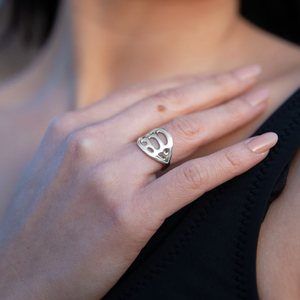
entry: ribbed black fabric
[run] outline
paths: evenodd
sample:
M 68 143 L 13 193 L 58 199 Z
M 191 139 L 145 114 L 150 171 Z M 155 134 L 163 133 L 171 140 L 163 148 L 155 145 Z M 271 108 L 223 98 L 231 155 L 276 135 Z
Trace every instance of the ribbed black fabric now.
M 270 131 L 276 132 L 279 137 L 278 143 L 270 152 L 266 159 L 250 170 L 205 194 L 169 218 L 165 222 L 145 247 L 132 265 L 119 281 L 103 299 L 108 300 L 120 300 L 124 299 L 139 300 L 189 300 L 193 299 L 214 300 L 220 299 L 225 300 L 258 300 L 256 281 L 256 256 L 257 244 L 260 227 L 271 201 L 277 198 L 285 185 L 289 167 L 295 153 L 300 145 L 300 88 L 253 134 L 255 135 Z

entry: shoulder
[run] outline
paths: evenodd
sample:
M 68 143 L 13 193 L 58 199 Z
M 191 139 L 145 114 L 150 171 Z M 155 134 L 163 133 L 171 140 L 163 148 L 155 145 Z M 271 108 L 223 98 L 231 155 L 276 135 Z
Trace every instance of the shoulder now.
M 248 45 L 251 47 L 251 51 L 257 51 L 257 54 L 264 52 L 263 57 L 267 60 L 276 58 L 279 61 L 276 61 L 276 67 L 278 64 L 288 66 L 296 62 L 300 63 L 300 45 L 287 40 L 279 36 L 265 30 L 248 21 L 242 18 L 241 23 L 244 30 L 249 39 L 248 42 L 253 42 L 253 45 Z
M 242 31 L 247 38 L 245 41 L 248 45 L 250 56 L 247 60 L 260 63 L 264 69 L 261 77 L 262 81 L 270 81 L 287 76 L 288 77 L 294 73 L 300 72 L 300 45 L 293 43 L 267 31 L 255 25 L 247 20 L 242 19 L 241 23 Z
M 250 58 L 248 58 L 249 62 L 256 62 L 261 64 L 263 71 L 259 79 L 258 85 L 269 88 L 271 93 L 272 110 L 276 109 L 298 89 L 300 88 L 300 45 L 298 45 L 266 31 L 243 19 L 242 23 L 247 37 L 247 43 L 250 48 Z
M 296 91 L 300 89 L 300 45 L 297 45 L 267 32 L 257 29 L 256 28 L 257 34 L 256 41 L 259 46 L 257 46 L 257 55 L 263 68 L 262 75 L 258 84 L 261 86 L 269 88 L 271 93 L 270 100 L 269 109 L 266 113 L 269 115 L 278 108 Z
M 260 298 L 265 300 L 274 299 L 300 299 L 299 283 L 300 279 L 300 238 L 299 234 L 300 224 L 300 186 L 299 182 L 300 174 L 300 147 L 292 161 L 287 179 L 286 186 L 280 195 L 271 205 L 261 227 L 258 244 L 257 253 L 257 275 L 258 289 Z M 260 45 L 257 49 L 257 54 L 265 64 L 266 68 L 268 72 L 262 80 L 261 84 L 270 88 L 272 105 L 269 114 L 277 108 L 297 90 L 300 88 L 300 46 L 289 42 L 257 28 L 255 28 L 257 41 Z
M 278 216 L 276 217 L 286 219 L 285 224 L 296 221 L 299 229 L 300 227 L 300 186 L 299 182 L 300 174 L 300 148 L 299 148 L 292 162 L 287 179 L 286 186 L 281 194 L 274 202 L 271 206 L 272 207 L 271 212 L 273 215 L 277 210 Z M 300 239 L 299 232 L 296 233 L 299 237 L 299 251 L 300 249 Z M 293 220 L 292 216 L 298 217 Z
M 300 279 L 300 238 L 299 234 L 300 222 L 300 187 L 299 183 L 300 173 L 300 148 L 294 158 L 288 176 L 286 186 L 281 194 L 271 205 L 261 228 L 259 237 L 257 261 L 257 268 L 258 288 L 261 299 L 300 299 L 299 283 Z

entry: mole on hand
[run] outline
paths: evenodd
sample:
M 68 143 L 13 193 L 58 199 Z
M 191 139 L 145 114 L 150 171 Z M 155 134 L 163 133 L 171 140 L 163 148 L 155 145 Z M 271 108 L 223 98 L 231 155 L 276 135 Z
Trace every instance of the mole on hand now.
M 157 108 L 158 111 L 162 112 L 166 110 L 166 107 L 163 105 L 158 105 Z

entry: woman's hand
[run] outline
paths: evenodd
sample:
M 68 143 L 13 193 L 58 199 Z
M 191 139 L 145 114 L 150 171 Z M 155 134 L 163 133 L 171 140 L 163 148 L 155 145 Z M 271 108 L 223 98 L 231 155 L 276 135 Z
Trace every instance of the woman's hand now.
M 144 154 L 137 146 L 136 139 L 155 127 L 163 127 L 172 134 L 174 141 L 174 150 L 171 163 L 185 158 L 199 147 L 246 124 L 263 112 L 268 94 L 266 90 L 260 90 L 237 97 L 254 85 L 259 71 L 258 66 L 249 66 L 234 71 L 210 76 L 175 79 L 148 84 L 118 92 L 85 109 L 69 112 L 56 118 L 51 122 L 40 147 L 19 182 L 0 229 L 0 289 L 1 299 L 51 299 L 67 300 L 74 299 L 97 300 L 107 293 L 135 259 L 140 251 L 166 218 L 210 189 L 244 172 L 265 158 L 269 148 L 275 144 L 277 136 L 271 133 L 235 145 L 206 157 L 191 160 L 157 178 L 155 174 L 163 165 Z

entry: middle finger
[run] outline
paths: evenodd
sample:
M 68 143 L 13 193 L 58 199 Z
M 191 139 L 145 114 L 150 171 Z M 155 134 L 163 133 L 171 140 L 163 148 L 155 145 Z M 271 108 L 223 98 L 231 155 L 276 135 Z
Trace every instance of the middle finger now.
M 253 86 L 261 69 L 259 65 L 251 65 L 231 71 L 217 74 L 204 79 L 198 82 L 182 86 L 178 88 L 165 90 L 147 98 L 133 105 L 121 113 L 116 115 L 112 118 L 105 121 L 110 129 L 112 127 L 120 139 L 125 142 L 131 142 L 146 132 L 179 116 L 213 107 L 231 99 L 241 94 Z

